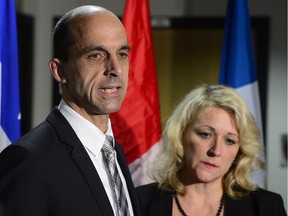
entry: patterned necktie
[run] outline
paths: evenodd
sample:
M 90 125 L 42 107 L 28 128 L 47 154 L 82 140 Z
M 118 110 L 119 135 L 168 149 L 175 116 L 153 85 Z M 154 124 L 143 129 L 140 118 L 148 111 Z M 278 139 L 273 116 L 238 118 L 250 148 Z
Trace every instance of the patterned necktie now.
M 123 185 L 121 181 L 120 176 L 117 169 L 115 159 L 115 152 L 113 147 L 112 146 L 113 142 L 113 138 L 110 136 L 106 135 L 106 138 L 103 146 L 102 149 L 103 154 L 106 160 L 105 160 L 109 171 L 112 183 L 112 188 L 117 207 L 118 216 L 129 216 L 128 206 L 126 197 Z

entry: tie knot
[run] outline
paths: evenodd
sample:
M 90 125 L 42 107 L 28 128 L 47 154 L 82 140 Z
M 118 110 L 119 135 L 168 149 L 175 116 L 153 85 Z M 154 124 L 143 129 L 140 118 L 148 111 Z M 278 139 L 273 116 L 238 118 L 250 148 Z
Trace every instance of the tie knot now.
M 103 145 L 102 150 L 105 152 L 113 152 L 114 148 L 113 147 L 113 137 L 108 135 L 106 135 L 106 138 Z

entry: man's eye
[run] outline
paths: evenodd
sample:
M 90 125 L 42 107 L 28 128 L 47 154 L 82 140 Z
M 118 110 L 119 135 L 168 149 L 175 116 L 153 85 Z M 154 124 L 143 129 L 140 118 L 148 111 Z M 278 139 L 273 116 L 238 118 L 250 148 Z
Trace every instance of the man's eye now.
M 128 56 L 128 54 L 126 53 L 120 53 L 119 56 L 121 58 L 127 58 Z
M 88 57 L 92 59 L 97 59 L 101 57 L 102 56 L 98 53 L 92 53 L 94 54 L 90 54 Z

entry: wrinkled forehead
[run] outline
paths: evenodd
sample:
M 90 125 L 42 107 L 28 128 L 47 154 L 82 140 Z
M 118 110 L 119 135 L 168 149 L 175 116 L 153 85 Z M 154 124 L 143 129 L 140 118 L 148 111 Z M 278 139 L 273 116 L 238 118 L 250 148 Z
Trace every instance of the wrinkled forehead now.
M 72 38 L 72 42 L 70 48 L 70 56 L 78 56 L 84 53 L 88 50 L 92 50 L 96 48 L 96 47 L 107 50 L 107 52 L 116 52 L 120 50 L 124 47 L 129 47 L 128 41 L 125 28 L 121 22 L 118 17 L 111 13 L 106 11 L 102 11 L 98 12 L 86 13 L 82 15 L 79 15 L 72 20 L 69 25 L 69 31 Z
M 104 32 L 108 34 L 116 34 L 121 35 L 125 38 L 127 37 L 125 29 L 118 17 L 109 11 L 105 10 L 98 10 L 94 11 L 90 11 L 83 13 L 81 13 L 74 17 L 71 21 L 69 27 L 70 31 L 72 35 L 77 37 L 78 36 L 83 37 L 84 35 L 91 34 L 99 34 L 102 32 Z

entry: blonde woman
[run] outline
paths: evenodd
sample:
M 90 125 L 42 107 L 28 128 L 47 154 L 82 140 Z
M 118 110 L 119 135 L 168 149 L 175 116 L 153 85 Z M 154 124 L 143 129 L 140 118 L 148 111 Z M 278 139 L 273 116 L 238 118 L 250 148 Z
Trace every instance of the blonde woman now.
M 149 216 L 155 215 L 168 216 L 225 216 L 283 216 L 287 215 L 284 208 L 283 201 L 280 195 L 259 188 L 251 182 L 251 175 L 253 170 L 259 163 L 258 158 L 262 150 L 259 140 L 259 133 L 252 116 L 243 100 L 236 91 L 231 88 L 219 85 L 213 86 L 202 85 L 192 90 L 176 108 L 167 123 L 163 136 L 164 151 L 154 164 L 156 168 L 155 183 L 138 187 L 137 191 L 142 210 L 142 215 Z

